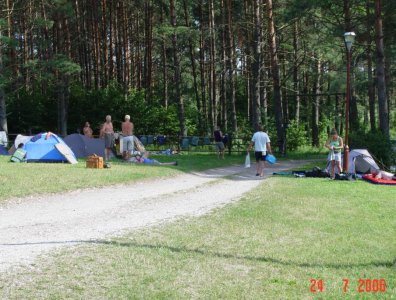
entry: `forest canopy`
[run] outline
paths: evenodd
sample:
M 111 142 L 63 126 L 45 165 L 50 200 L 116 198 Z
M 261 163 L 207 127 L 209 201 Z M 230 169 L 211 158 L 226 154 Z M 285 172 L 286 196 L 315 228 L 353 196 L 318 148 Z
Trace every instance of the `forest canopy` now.
M 199 135 L 210 135 L 215 127 L 237 135 L 249 134 L 256 123 L 262 123 L 267 127 L 281 152 L 287 140 L 290 149 L 307 144 L 321 146 L 330 128 L 335 127 L 342 134 L 345 127 L 345 109 L 347 54 L 343 38 L 344 32 L 356 32 L 356 39 L 351 50 L 351 91 L 349 114 L 351 139 L 378 132 L 386 143 L 395 132 L 396 116 L 394 88 L 396 37 L 393 33 L 396 23 L 396 2 L 389 0 L 277 0 L 138 0 L 134 1 L 106 0 L 5 0 L 0 2 L 0 128 L 11 133 L 36 133 L 42 131 L 52 131 L 65 135 L 80 130 L 86 120 L 92 123 L 96 134 L 106 114 L 112 114 L 116 128 L 125 114 L 130 114 L 138 134 Z

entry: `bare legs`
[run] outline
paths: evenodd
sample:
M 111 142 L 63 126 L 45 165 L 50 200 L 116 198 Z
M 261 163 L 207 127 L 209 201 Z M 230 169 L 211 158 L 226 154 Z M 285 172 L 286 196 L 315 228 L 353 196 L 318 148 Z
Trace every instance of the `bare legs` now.
M 264 161 L 261 160 L 257 161 L 256 159 L 256 175 L 262 177 L 264 176 Z
M 341 162 L 340 161 L 336 161 L 335 163 L 337 168 L 338 168 L 339 175 L 341 172 L 342 174 Z
M 224 150 L 219 150 L 218 152 L 218 156 L 219 160 L 221 156 L 222 159 L 224 159 Z
M 108 161 L 110 156 L 110 151 L 112 151 L 108 148 L 105 148 L 105 161 Z
M 341 166 L 341 162 L 339 161 L 332 160 L 331 163 L 331 178 L 335 178 L 335 169 L 337 166 L 338 170 L 339 175 L 342 171 Z

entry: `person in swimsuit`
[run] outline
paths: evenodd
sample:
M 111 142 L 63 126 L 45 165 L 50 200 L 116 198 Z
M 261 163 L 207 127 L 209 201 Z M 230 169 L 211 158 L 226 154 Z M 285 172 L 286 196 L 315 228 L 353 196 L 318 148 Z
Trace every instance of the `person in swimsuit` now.
M 335 167 L 339 168 L 338 169 L 339 174 L 340 173 L 342 172 L 341 163 L 341 151 L 344 147 L 343 140 L 338 134 L 335 128 L 333 128 L 330 133 L 330 136 L 325 145 L 325 147 L 329 149 L 330 151 L 328 155 L 328 159 L 331 163 L 331 178 L 334 179 L 335 177 Z

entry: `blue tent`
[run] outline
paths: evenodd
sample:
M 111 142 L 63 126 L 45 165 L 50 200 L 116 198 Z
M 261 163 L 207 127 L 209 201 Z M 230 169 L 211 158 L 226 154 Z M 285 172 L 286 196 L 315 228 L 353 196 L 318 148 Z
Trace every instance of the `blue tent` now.
M 0 145 L 0 155 L 9 155 L 9 154 L 6 148 L 2 145 Z
M 51 133 L 42 133 L 33 137 L 24 145 L 23 149 L 27 151 L 26 158 L 27 162 L 67 162 L 67 158 L 56 149 L 55 145 L 61 144 L 68 148 L 73 157 L 75 158 L 74 154 L 70 148 L 66 144 L 62 139 L 55 134 Z

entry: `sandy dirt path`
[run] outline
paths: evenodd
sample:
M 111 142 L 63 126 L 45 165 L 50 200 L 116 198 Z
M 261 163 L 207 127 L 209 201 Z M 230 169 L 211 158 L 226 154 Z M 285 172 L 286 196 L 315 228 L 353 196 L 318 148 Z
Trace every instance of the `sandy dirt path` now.
M 204 214 L 215 208 L 220 207 L 232 201 L 240 199 L 242 195 L 264 182 L 255 176 L 254 164 L 250 169 L 246 169 L 241 166 L 236 166 L 180 175 L 176 177 L 135 183 L 130 185 L 114 186 L 98 189 L 90 189 L 46 196 L 31 197 L 19 203 L 10 204 L 4 207 L 0 207 L 0 272 L 10 271 L 15 267 L 31 263 L 39 255 L 59 247 L 74 245 L 83 241 L 94 240 L 119 235 L 129 230 L 173 220 L 180 217 L 197 216 Z M 267 168 L 266 175 L 276 171 L 293 168 L 305 162 L 299 161 L 289 161 Z

